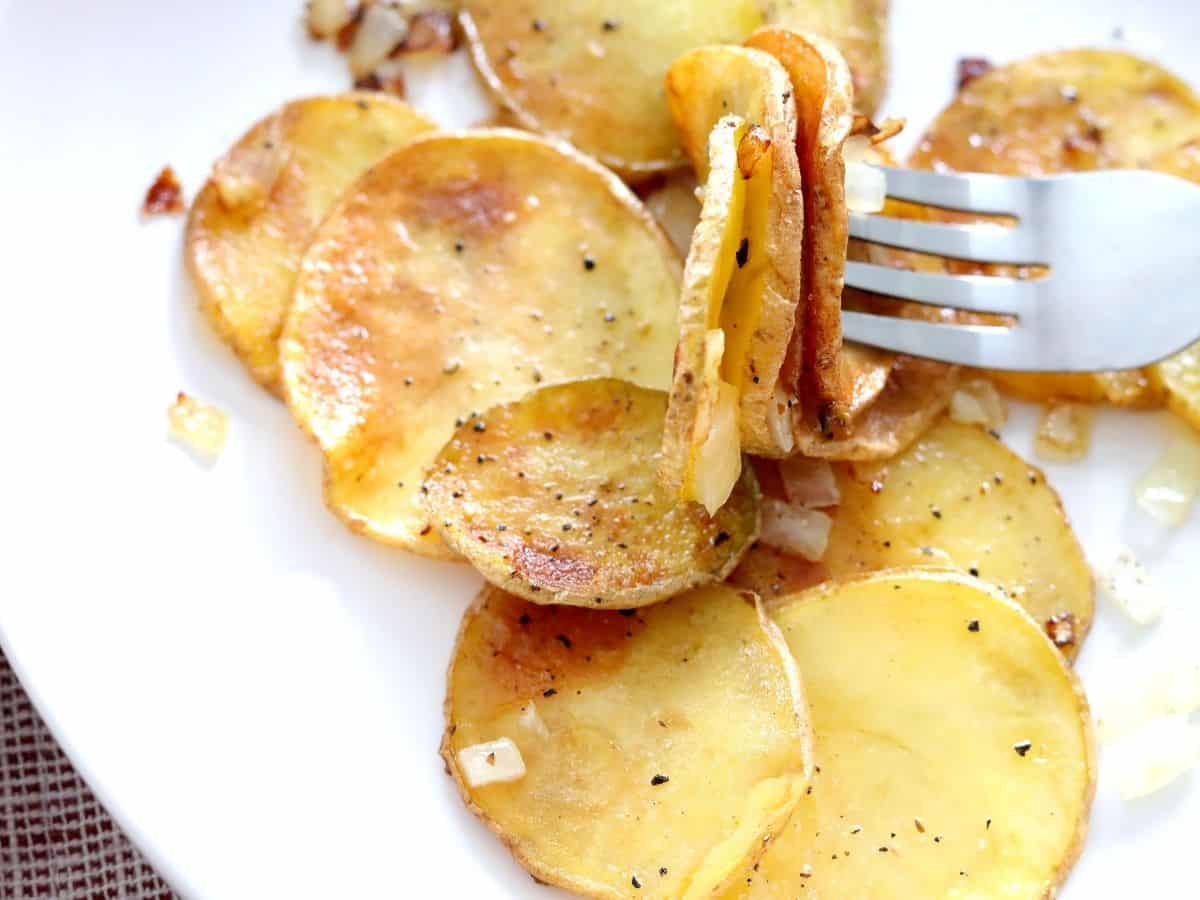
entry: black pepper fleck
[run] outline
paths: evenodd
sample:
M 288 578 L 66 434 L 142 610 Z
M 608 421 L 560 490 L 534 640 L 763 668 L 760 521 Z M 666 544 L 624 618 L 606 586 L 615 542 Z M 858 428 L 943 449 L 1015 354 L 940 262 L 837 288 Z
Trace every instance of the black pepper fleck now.
M 731 536 L 725 531 L 721 531 L 713 540 L 713 546 L 718 547 L 730 540 Z
M 749 238 L 743 238 L 736 252 L 735 258 L 739 268 L 744 267 L 748 261 L 749 255 Z
M 1013 745 L 1014 750 L 1020 757 L 1025 757 L 1033 745 L 1030 741 L 1024 740 Z
M 583 257 L 583 266 L 586 271 L 591 271 L 595 269 L 597 264 L 595 259 L 589 255 Z
M 973 619 L 968 622 L 967 629 L 970 632 L 974 633 L 978 633 L 981 627 L 979 620 Z
M 572 643 L 570 639 L 566 635 L 562 634 L 558 634 L 555 639 L 561 643 L 566 649 L 571 649 Z
M 636 875 L 631 877 L 631 885 L 636 889 L 640 889 L 642 885 Z
M 544 698 L 549 698 L 554 696 L 559 692 L 554 688 L 550 688 L 545 690 L 542 694 Z

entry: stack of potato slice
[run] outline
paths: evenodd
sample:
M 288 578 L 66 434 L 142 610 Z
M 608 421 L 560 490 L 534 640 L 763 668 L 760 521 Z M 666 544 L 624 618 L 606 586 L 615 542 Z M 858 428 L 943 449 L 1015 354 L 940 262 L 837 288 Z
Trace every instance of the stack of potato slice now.
M 205 311 L 257 381 L 279 395 L 324 454 L 327 505 L 358 533 L 422 555 L 470 562 L 488 582 L 464 617 L 449 666 L 442 756 L 465 802 L 536 878 L 592 897 L 1051 897 L 1081 850 L 1096 774 L 1089 712 L 1071 665 L 1093 621 L 1092 577 L 1053 487 L 990 433 L 942 417 L 958 380 L 954 368 L 842 344 L 843 267 L 850 253 L 934 269 L 948 264 L 849 244 L 844 183 L 847 139 L 883 93 L 886 4 L 877 0 L 700 3 L 462 2 L 459 22 L 478 68 L 519 126 L 444 133 L 397 98 L 361 93 L 293 102 L 261 121 L 219 161 L 192 209 L 185 252 Z M 1200 180 L 1200 102 L 1163 71 L 1122 55 L 1083 50 L 1039 57 L 974 81 L 933 126 L 912 164 L 1022 172 L 1138 163 Z M 1200 420 L 1200 367 L 1194 349 L 1143 374 L 997 380 L 1026 395 L 1171 405 Z M 690 167 L 703 191 L 698 220 L 683 259 L 628 183 Z M 787 513 L 818 528 L 821 547 L 779 539 L 763 522 Z M 929 315 L 918 305 L 849 296 L 902 315 Z

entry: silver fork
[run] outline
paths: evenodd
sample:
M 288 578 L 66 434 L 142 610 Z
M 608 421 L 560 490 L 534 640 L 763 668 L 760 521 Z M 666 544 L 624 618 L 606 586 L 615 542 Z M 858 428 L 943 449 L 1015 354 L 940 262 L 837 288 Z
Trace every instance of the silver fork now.
M 1176 177 L 1145 171 L 1107 171 L 1032 178 L 977 174 L 946 174 L 881 167 L 887 176 L 888 197 L 964 212 L 1015 217 L 1016 227 L 999 224 L 951 225 L 851 213 L 850 234 L 865 241 L 968 261 L 1049 266 L 1047 277 L 1031 279 L 929 274 L 858 262 L 847 263 L 846 285 L 920 303 L 1016 317 L 1013 327 L 937 323 L 846 311 L 841 315 L 845 338 L 904 353 L 984 368 L 1019 370 L 1091 371 L 1140 367 L 1167 357 L 1200 338 L 1200 187 Z

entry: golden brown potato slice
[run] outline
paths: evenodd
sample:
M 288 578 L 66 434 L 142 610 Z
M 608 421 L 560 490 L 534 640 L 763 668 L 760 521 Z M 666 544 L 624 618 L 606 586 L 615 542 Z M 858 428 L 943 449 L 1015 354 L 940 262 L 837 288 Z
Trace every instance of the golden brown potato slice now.
M 886 90 L 888 74 L 887 27 L 889 0 L 766 0 L 766 18 L 770 24 L 797 31 L 819 35 L 832 42 L 848 63 L 853 79 L 855 110 L 869 116 L 874 115 Z
M 697 586 L 726 578 L 758 530 L 758 489 L 752 470 L 743 472 L 728 502 L 712 517 L 699 504 L 682 502 L 657 480 L 657 471 L 667 395 L 614 380 L 589 380 L 546 388 L 466 421 L 434 461 L 427 484 L 426 504 L 441 536 L 493 583 L 533 601 L 618 609 L 644 606 Z
M 493 588 L 485 589 L 462 623 L 449 673 L 442 754 L 469 807 L 493 829 L 535 878 L 593 897 L 701 898 L 720 890 L 760 856 L 804 792 L 811 775 L 810 731 L 798 675 L 785 645 L 750 595 L 716 584 L 631 614 L 535 605 Z M 474 747 L 504 747 L 504 781 L 494 780 Z
M 731 582 L 758 592 L 769 601 L 822 582 L 894 567 L 937 567 L 957 569 L 1001 588 L 1042 625 L 1056 632 L 1061 650 L 1073 659 L 1093 621 L 1094 590 L 1089 567 L 1056 493 L 1040 473 L 984 430 L 943 420 L 901 455 L 882 464 L 836 464 L 834 468 L 841 496 L 824 558 L 817 564 L 759 545 L 749 552 L 734 574 Z M 761 473 L 764 493 L 784 496 L 767 470 Z
M 798 118 L 796 142 L 804 193 L 804 223 L 802 245 L 802 297 L 796 311 L 800 319 L 795 328 L 782 378 L 786 391 L 801 400 L 800 409 L 815 417 L 823 435 L 844 437 L 849 425 L 852 384 L 842 367 L 841 300 L 849 235 L 845 191 L 844 147 L 853 123 L 851 75 L 844 59 L 830 43 L 816 36 L 775 27 L 758 30 L 745 45 L 768 53 L 783 65 L 792 83 Z
M 739 143 L 739 169 L 748 177 L 734 254 L 736 264 L 717 309 L 709 308 L 710 329 L 723 332 L 722 378 L 738 392 L 740 442 L 747 451 L 770 456 L 787 455 L 793 442 L 787 428 L 786 399 L 780 412 L 779 374 L 793 333 L 801 290 L 803 203 L 800 172 L 795 147 L 797 123 L 792 84 L 784 68 L 769 54 L 741 47 L 702 47 L 679 58 L 668 71 L 667 89 L 672 117 L 701 182 L 709 178 L 709 136 L 724 115 L 740 116 L 766 138 Z M 700 257 L 689 264 L 698 275 L 729 264 L 703 256 L 728 251 L 716 238 L 694 245 L 690 255 Z M 697 302 L 690 291 L 684 302 Z
M 428 137 L 398 151 L 365 175 L 321 226 L 304 261 L 280 349 L 289 407 L 326 453 L 328 505 L 353 527 L 379 540 L 432 555 L 448 555 L 417 498 L 426 468 L 454 432 L 456 421 L 517 398 L 538 386 L 582 378 L 615 376 L 662 391 L 669 386 L 681 271 L 675 251 L 639 202 L 613 174 L 564 145 L 510 130 L 489 130 Z
M 628 0 L 618 5 L 597 0 L 464 0 L 461 20 L 477 69 L 501 103 L 508 107 L 524 127 L 566 139 L 630 179 L 680 167 L 685 161 L 671 127 L 662 81 L 674 59 L 695 47 L 715 43 L 739 43 L 764 21 L 756 0 L 728 0 L 715 4 L 699 0 L 687 0 L 666 4 L 652 0 Z
M 741 469 L 741 447 L 736 374 L 725 371 L 733 360 L 725 356 L 725 334 L 721 327 L 722 307 L 739 255 L 749 184 L 738 165 L 739 149 L 750 133 L 750 126 L 739 117 L 729 115 L 718 122 L 709 136 L 708 172 L 699 222 L 693 234 L 685 266 L 679 317 L 679 339 L 676 348 L 673 381 L 664 427 L 660 475 L 665 486 L 681 500 L 700 502 L 711 514 L 717 511 L 733 491 Z M 769 164 L 760 158 L 758 168 Z
M 1165 151 L 1177 147 L 1200 130 L 1200 100 L 1187 85 L 1161 67 L 1120 51 L 1086 49 L 1045 53 L 991 71 L 971 81 L 930 127 L 910 162 L 913 167 L 1025 175 L 1112 168 L 1148 167 Z M 1028 400 L 1071 400 L 1141 407 L 1158 405 L 1162 400 L 1153 380 L 1144 371 L 1086 374 L 989 372 L 1003 389 Z M 954 264 L 952 271 L 1013 275 L 1013 267 Z
M 278 340 L 289 305 L 300 260 L 320 221 L 352 181 L 392 150 L 435 128 L 432 122 L 402 102 L 381 94 L 358 93 L 294 101 L 255 125 L 215 166 L 213 174 L 193 203 L 186 231 L 185 257 L 204 311 L 222 338 L 236 352 L 254 378 L 273 392 L 280 392 Z
M 812 712 L 818 765 L 811 789 L 758 865 L 730 896 L 782 898 L 810 897 L 885 900 L 952 897 L 1052 897 L 1082 850 L 1097 775 L 1089 707 L 1077 679 L 1039 627 L 1012 602 L 974 581 L 949 573 L 896 571 L 833 584 L 792 596 L 772 612 L 802 672 Z

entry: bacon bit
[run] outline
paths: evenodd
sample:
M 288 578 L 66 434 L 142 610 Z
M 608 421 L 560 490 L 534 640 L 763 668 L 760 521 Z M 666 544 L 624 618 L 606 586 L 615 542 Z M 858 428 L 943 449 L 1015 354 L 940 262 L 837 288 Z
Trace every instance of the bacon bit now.
M 771 147 L 771 141 L 766 131 L 759 126 L 752 126 L 745 134 L 739 142 L 737 153 L 739 170 L 744 180 L 751 178 L 759 162 Z
M 957 89 L 960 91 L 975 79 L 991 71 L 995 67 L 991 61 L 982 57 L 965 57 L 959 59 L 957 65 Z
M 1063 613 L 1050 616 L 1045 623 L 1045 629 L 1047 634 L 1057 647 L 1067 647 L 1075 645 L 1075 616 L 1071 613 Z
M 454 18 L 448 11 L 435 10 L 417 14 L 410 21 L 410 27 L 408 35 L 404 42 L 393 52 L 393 56 L 412 53 L 449 54 L 458 47 L 458 38 L 454 28 Z
M 166 166 L 160 172 L 146 194 L 142 206 L 143 216 L 181 214 L 185 209 L 182 187 L 172 167 Z
M 849 137 L 863 136 L 867 137 L 872 145 L 878 145 L 898 135 L 904 128 L 907 120 L 903 118 L 887 118 L 877 125 L 870 117 L 856 113 L 853 118 Z

